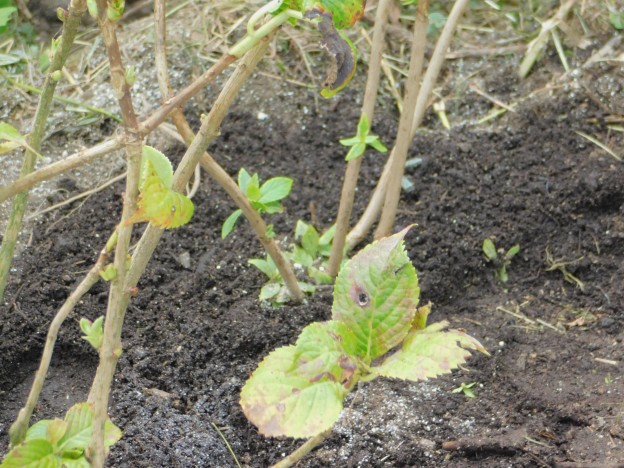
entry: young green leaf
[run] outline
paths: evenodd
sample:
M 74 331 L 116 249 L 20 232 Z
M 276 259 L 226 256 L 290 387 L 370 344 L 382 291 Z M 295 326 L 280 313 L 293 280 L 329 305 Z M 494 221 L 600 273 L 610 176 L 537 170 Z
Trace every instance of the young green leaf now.
M 271 280 L 277 280 L 280 276 L 279 271 L 272 258 L 267 254 L 266 260 L 260 259 L 249 259 L 248 263 L 256 267 L 262 272 Z
M 293 368 L 300 375 L 308 376 L 311 381 L 318 382 L 326 380 L 340 383 L 348 387 L 357 369 L 357 362 L 354 357 L 357 350 L 357 341 L 354 335 L 344 323 L 333 321 L 312 323 L 303 329 L 296 343 Z
M 367 115 L 362 112 L 357 128 L 357 135 L 354 137 L 339 140 L 340 144 L 351 147 L 345 158 L 346 161 L 350 161 L 363 155 L 367 145 L 383 153 L 387 152 L 387 149 L 379 139 L 378 135 L 369 135 L 370 127 Z
M 239 171 L 238 178 L 238 184 L 240 189 L 245 193 L 250 182 L 251 178 L 250 174 L 243 168 L 242 167 Z
M 99 350 L 102 344 L 103 340 L 103 324 L 104 316 L 101 316 L 93 322 L 85 318 L 81 318 L 80 323 L 80 327 L 85 335 L 81 337 L 89 342 L 93 347 L 94 349 Z
M 505 253 L 505 260 L 511 260 L 514 256 L 518 254 L 520 250 L 520 248 L 519 244 L 517 244 L 513 246 Z
M 41 157 L 41 154 L 33 148 L 30 145 L 27 140 L 16 128 L 9 124 L 4 122 L 0 122 L 0 140 L 4 140 L 10 143 L 7 148 L 17 145 L 23 147 L 27 149 L 39 157 Z
M 354 333 L 358 342 L 357 352 L 367 363 L 382 355 L 403 341 L 409 331 L 419 299 L 419 288 L 415 270 L 404 249 L 403 239 L 410 227 L 394 235 L 377 241 L 365 248 L 344 265 L 337 278 L 334 290 L 334 300 L 332 308 L 332 318 L 345 323 Z
M 307 230 L 301 238 L 301 244 L 304 249 L 312 258 L 316 258 L 318 256 L 319 238 L 319 234 L 313 226 L 309 225 Z
M 113 263 L 109 263 L 99 274 L 101 278 L 105 281 L 111 281 L 116 278 L 117 274 L 117 271 Z
M 12 16 L 17 10 L 14 6 L 6 6 L 8 7 L 4 7 L 0 8 L 0 28 L 4 28 L 10 21 Z M 5 31 L 4 30 L 0 30 L 0 33 Z
M 487 259 L 491 261 L 497 259 L 498 256 L 496 248 L 493 242 L 490 238 L 486 238 L 483 242 L 482 247 L 482 249 Z
M 167 188 L 171 188 L 173 177 L 173 167 L 171 162 L 163 153 L 152 147 L 144 145 L 142 151 L 140 186 L 142 186 L 152 171 L 158 176 L 163 184 Z
M 379 366 L 373 368 L 373 372 L 380 376 L 414 381 L 425 380 L 449 373 L 465 362 L 471 354 L 468 350 L 476 350 L 488 354 L 479 342 L 462 331 L 456 330 L 442 331 L 448 326 L 448 322 L 442 321 L 431 325 L 421 330 L 413 330 L 404 341 L 401 349 L 389 357 Z
M 61 461 L 58 456 L 54 453 L 54 448 L 48 440 L 42 439 L 35 439 L 24 442 L 10 451 L 0 466 L 2 468 L 19 468 L 30 467 L 61 468 Z
M 269 282 L 262 286 L 259 296 L 259 301 L 267 301 L 272 299 L 276 297 L 280 292 L 282 286 L 278 283 Z
M 289 346 L 276 349 L 263 360 L 242 389 L 240 403 L 247 418 L 258 427 L 260 433 L 270 437 L 286 436 L 300 438 L 312 437 L 332 427 L 342 411 L 346 388 L 339 383 L 326 379 L 312 382 L 309 377 L 292 372 L 296 354 L 296 346 Z
M 231 233 L 234 228 L 237 221 L 242 214 L 242 210 L 238 209 L 231 214 L 230 214 L 223 224 L 221 234 L 221 238 L 224 239 Z
M 285 177 L 275 177 L 268 180 L 261 186 L 259 202 L 264 204 L 279 201 L 288 196 L 292 188 L 293 179 Z
M 290 254 L 290 259 L 294 264 L 299 265 L 303 267 L 311 267 L 315 259 L 307 252 L 302 248 L 294 245 L 292 254 Z

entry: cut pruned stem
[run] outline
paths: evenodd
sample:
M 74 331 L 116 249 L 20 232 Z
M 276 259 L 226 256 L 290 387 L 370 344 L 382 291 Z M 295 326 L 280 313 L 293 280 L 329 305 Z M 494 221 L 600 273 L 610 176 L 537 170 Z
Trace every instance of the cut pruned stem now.
M 336 230 L 332 244 L 332 248 L 327 269 L 328 274 L 333 277 L 337 276 L 343 258 L 346 239 L 355 196 L 355 191 L 362 161 L 362 156 L 351 160 L 347 164 L 336 223 Z M 372 125 L 376 100 L 378 92 L 380 78 L 382 57 L 388 12 L 391 0 L 380 0 L 377 6 L 367 81 L 362 110 L 362 114 L 367 116 L 368 120 Z
M 266 236 L 267 228 L 266 224 L 257 211 L 253 209 L 247 198 L 227 172 L 205 151 L 200 160 L 201 165 L 229 195 L 240 209 L 251 225 L 259 240 L 276 265 L 288 289 L 291 296 L 295 302 L 301 302 L 304 297 L 291 265 L 285 258 L 280 248 L 274 240 Z M 154 7 L 156 30 L 155 52 L 157 69 L 157 75 L 161 92 L 165 98 L 171 95 L 172 91 L 168 75 L 166 48 L 165 0 L 156 0 Z M 177 109 L 172 113 L 172 120 L 181 136 L 188 146 L 193 142 L 195 135 L 183 114 L 181 110 Z
M 57 82 L 52 76 L 62 69 L 71 49 L 82 17 L 86 9 L 86 0 L 72 0 L 69 7 L 59 45 L 50 65 L 36 111 L 32 131 L 27 139 L 30 147 L 36 151 L 40 150 L 46 124 L 50 111 Z M 2 302 L 13 258 L 14 251 L 20 233 L 28 199 L 28 191 L 19 193 L 15 196 L 8 224 L 4 234 L 0 248 L 0 302 Z M 20 177 L 24 177 L 33 172 L 37 156 L 32 150 L 26 150 L 21 170 Z
M 420 87 L 419 82 L 423 67 L 428 21 L 429 0 L 420 0 L 415 19 L 409 70 L 405 86 L 406 92 L 394 149 L 392 153 L 391 163 L 383 209 L 378 227 L 375 233 L 376 239 L 390 235 L 393 227 L 401 191 L 401 180 L 403 176 L 405 163 L 409 146 L 412 140 L 412 122 Z
M 453 6 L 438 40 L 428 67 L 422 82 L 413 118 L 411 140 L 421 123 L 425 113 L 430 94 L 437 79 L 453 34 L 456 29 L 460 19 L 470 0 L 457 0 Z M 362 215 L 347 237 L 346 248 L 350 251 L 365 238 L 380 214 L 384 201 L 394 150 L 393 150 L 386 164 L 367 207 Z
M 271 468 L 288 468 L 292 466 L 302 459 L 318 446 L 326 440 L 332 433 L 331 429 L 307 440 L 303 445 L 276 464 Z

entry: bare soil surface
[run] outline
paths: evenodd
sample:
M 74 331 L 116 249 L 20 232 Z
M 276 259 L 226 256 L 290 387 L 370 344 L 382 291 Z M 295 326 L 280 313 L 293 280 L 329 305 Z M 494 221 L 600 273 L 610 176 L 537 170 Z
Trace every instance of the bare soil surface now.
M 475 356 L 464 369 L 443 378 L 417 384 L 379 379 L 354 391 L 332 436 L 298 465 L 307 467 L 404 466 L 459 467 L 624 466 L 624 172 L 622 164 L 574 131 L 595 135 L 621 151 L 624 138 L 605 129 L 607 117 L 624 112 L 622 71 L 603 62 L 527 100 L 489 127 L 471 122 L 446 131 L 431 112 L 410 148 L 410 157 L 423 158 L 423 164 L 407 171 L 415 190 L 403 194 L 396 229 L 417 222 L 405 241 L 420 279 L 422 302 L 433 302 L 432 322 L 445 319 L 482 341 L 492 357 Z M 298 447 L 301 441 L 262 438 L 244 416 L 238 402 L 240 389 L 259 361 L 275 347 L 291 343 L 305 325 L 331 316 L 331 288 L 321 289 L 304 304 L 274 309 L 258 303 L 257 296 L 264 279 L 246 260 L 264 254 L 245 221 L 223 242 L 219 227 L 235 207 L 220 188 L 205 178 L 195 200 L 196 212 L 188 226 L 165 233 L 127 313 L 110 414 L 125 435 L 110 451 L 110 467 L 215 467 L 236 466 L 217 427 L 243 466 L 267 467 Z M 223 124 L 221 136 L 210 150 L 232 175 L 242 167 L 261 176 L 287 175 L 296 179 L 292 194 L 285 202 L 286 212 L 270 218 L 286 246 L 298 218 L 326 228 L 334 221 L 346 154 L 338 139 L 352 134 L 359 115 L 358 85 L 316 107 L 312 92 L 276 93 L 274 79 L 263 76 L 243 92 L 252 97 L 238 103 Z M 61 304 L 90 267 L 120 214 L 123 184 L 117 184 L 89 198 L 43 216 L 36 225 L 16 264 L 0 314 L 0 446 L 7 447 L 9 427 L 27 396 L 49 324 Z M 62 330 L 35 419 L 59 417 L 75 402 L 85 400 L 97 363 L 96 354 L 80 336 L 78 318 L 104 315 L 109 285 L 101 281 L 90 291 Z M 526 85 L 514 78 L 516 64 L 492 58 L 481 83 L 483 89 L 508 102 L 548 83 L 558 62 L 551 55 Z M 521 249 L 509 266 L 509 281 L 503 285 L 494 278 L 495 266 L 485 260 L 480 246 L 487 236 L 504 250 L 518 243 Z M 361 213 L 386 158 L 372 154 L 365 157 L 355 211 Z M 462 88 L 461 99 L 447 103 L 451 116 L 484 115 L 492 103 Z M 375 119 L 374 131 L 386 142 L 394 141 L 397 114 L 385 105 Z M 59 191 L 48 197 L 50 204 L 79 193 L 86 172 L 56 181 Z M 451 392 L 462 383 L 475 382 L 476 399 Z M 446 94 L 461 88 L 462 82 L 449 72 L 443 81 Z M 459 61 L 452 66 L 470 74 L 484 65 Z M 210 101 L 205 97 L 191 112 L 196 122 Z M 166 153 L 178 161 L 185 149 L 178 145 Z M 116 125 L 104 119 L 98 131 L 108 134 Z

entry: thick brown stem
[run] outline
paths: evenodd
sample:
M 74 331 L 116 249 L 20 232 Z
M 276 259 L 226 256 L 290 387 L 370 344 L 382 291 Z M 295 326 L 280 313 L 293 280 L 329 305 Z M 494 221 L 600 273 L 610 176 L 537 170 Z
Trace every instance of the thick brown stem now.
M 403 112 L 401 116 L 394 150 L 392 154 L 391 165 L 384 204 L 379 224 L 375 234 L 376 239 L 389 235 L 395 220 L 401 189 L 401 185 L 407 153 L 412 139 L 412 120 L 420 86 L 419 81 L 421 76 L 424 58 L 428 20 L 429 0 L 419 0 L 414 27 L 410 65 L 406 82 L 406 94 L 403 104 Z
M 464 11 L 470 0 L 457 0 L 451 11 L 436 45 L 431 60 L 424 77 L 418 98 L 413 118 L 411 140 L 422 122 L 432 88 L 437 79 L 453 34 Z M 390 172 L 391 162 L 393 158 L 391 154 L 365 211 L 347 237 L 347 249 L 351 250 L 364 239 L 379 216 L 383 205 Z
M 138 130 L 138 120 L 132 102 L 130 89 L 131 85 L 127 80 L 116 33 L 116 24 L 107 17 L 107 0 L 97 0 L 98 22 L 107 52 L 111 73 L 111 83 L 119 104 L 128 141 L 126 147 L 127 173 L 122 216 L 117 231 L 118 238 L 115 250 L 114 264 L 116 276 L 111 282 L 106 316 L 104 326 L 104 335 L 100 353 L 100 361 L 89 397 L 89 401 L 94 404 L 93 433 L 88 453 L 92 467 L 103 468 L 106 456 L 104 442 L 104 428 L 108 413 L 108 405 L 110 390 L 117 361 L 121 353 L 121 334 L 125 315 L 131 292 L 125 287 L 127 270 L 126 266 L 133 225 L 126 222 L 136 210 L 138 196 L 142 150 L 142 139 Z
M 345 174 L 336 224 L 336 230 L 332 245 L 332 249 L 327 270 L 328 274 L 333 277 L 337 276 L 343 257 L 344 249 L 355 196 L 355 191 L 362 161 L 362 156 L 348 162 Z M 366 115 L 372 127 L 375 105 L 379 86 L 382 56 L 388 12 L 391 0 L 380 0 L 377 9 L 369 65 L 368 75 L 362 111 L 362 115 Z

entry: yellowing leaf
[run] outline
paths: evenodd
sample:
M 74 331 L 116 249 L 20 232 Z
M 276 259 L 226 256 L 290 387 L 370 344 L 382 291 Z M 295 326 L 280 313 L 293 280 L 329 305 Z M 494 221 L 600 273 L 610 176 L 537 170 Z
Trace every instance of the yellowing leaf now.
M 161 228 L 167 229 L 179 227 L 187 223 L 192 217 L 194 210 L 194 206 L 191 200 L 187 197 L 168 188 L 156 173 L 150 161 L 148 161 L 149 170 L 148 175 L 141 187 L 137 210 L 126 223 L 138 223 L 147 221 Z
M 419 297 L 418 281 L 415 270 L 404 249 L 403 238 L 410 228 L 407 228 L 397 234 L 372 243 L 361 251 L 343 266 L 336 281 L 332 311 L 332 318 L 346 324 L 357 337 L 357 354 L 368 362 L 384 354 L 403 341 L 410 329 Z
M 414 381 L 425 380 L 449 373 L 465 362 L 471 354 L 469 350 L 476 350 L 488 354 L 481 344 L 475 339 L 463 332 L 458 330 L 442 331 L 448 326 L 448 322 L 443 321 L 431 325 L 424 329 L 412 331 L 405 340 L 401 349 L 386 359 L 382 365 L 373 368 L 374 373 L 380 376 Z
M 323 381 L 311 382 L 309 378 L 290 371 L 295 358 L 295 346 L 289 346 L 276 349 L 264 359 L 242 389 L 240 402 L 246 417 L 257 426 L 261 434 L 274 437 L 285 436 L 300 438 L 312 437 L 332 427 L 342 411 L 342 402 L 347 390 L 338 383 L 327 380 Z

